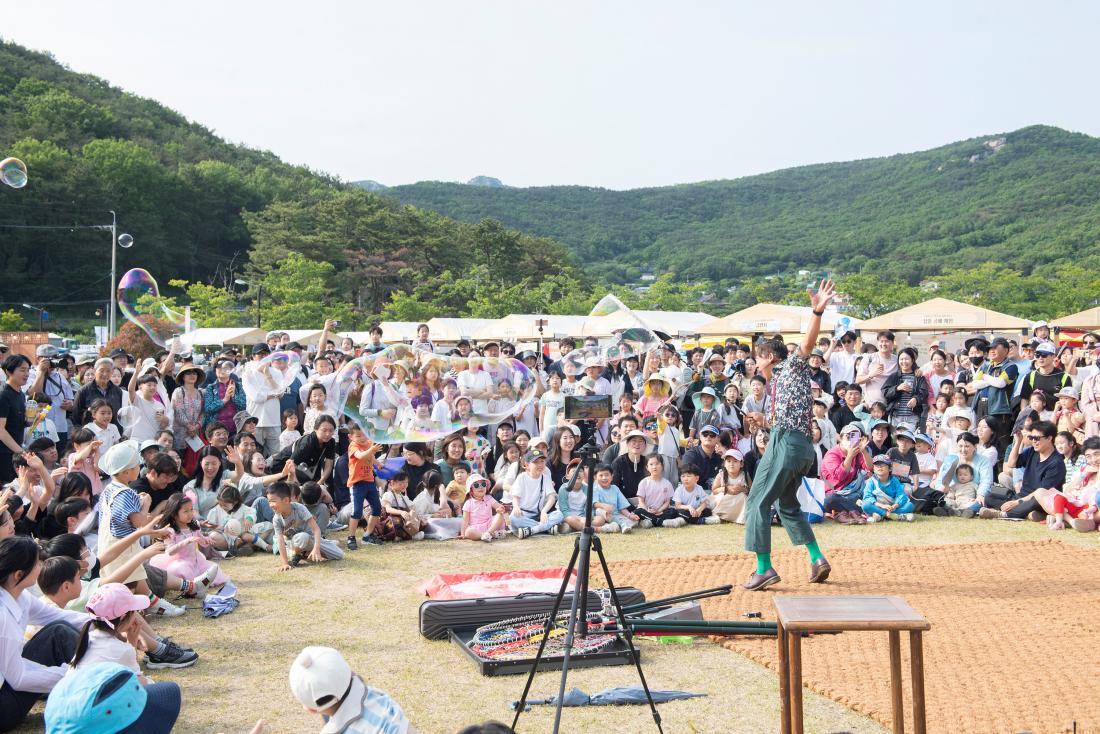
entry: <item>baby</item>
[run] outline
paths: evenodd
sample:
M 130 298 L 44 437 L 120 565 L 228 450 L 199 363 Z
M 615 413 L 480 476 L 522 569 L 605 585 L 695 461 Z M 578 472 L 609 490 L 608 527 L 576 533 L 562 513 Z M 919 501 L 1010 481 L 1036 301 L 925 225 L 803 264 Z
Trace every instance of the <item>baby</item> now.
M 972 507 L 977 500 L 977 485 L 974 479 L 974 471 L 972 466 L 968 464 L 960 464 L 955 470 L 953 478 L 946 489 L 944 501 L 947 514 L 964 517 L 973 517 L 974 513 Z

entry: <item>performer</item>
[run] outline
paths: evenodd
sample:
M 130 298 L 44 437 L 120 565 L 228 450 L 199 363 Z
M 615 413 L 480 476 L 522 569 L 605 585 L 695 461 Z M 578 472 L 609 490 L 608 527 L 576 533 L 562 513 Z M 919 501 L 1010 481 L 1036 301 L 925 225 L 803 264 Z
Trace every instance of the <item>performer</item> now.
M 794 545 L 807 545 L 811 562 L 810 583 L 822 583 L 828 578 L 831 568 L 818 546 L 813 532 L 801 511 L 797 493 L 803 478 L 808 475 L 814 465 L 814 448 L 810 437 L 812 416 L 811 374 L 807 360 L 816 344 L 823 312 L 835 295 L 834 283 L 826 278 L 811 296 L 812 318 L 801 345 L 795 353 L 789 355 L 786 345 L 778 338 L 760 340 L 756 347 L 757 372 L 767 378 L 769 386 L 771 439 L 767 451 L 758 465 L 746 507 L 746 549 L 757 554 L 757 570 L 743 586 L 749 591 L 762 590 L 779 582 L 780 578 L 770 562 L 772 505 L 777 506 L 781 521 Z M 757 412 L 753 416 L 761 426 L 765 417 Z

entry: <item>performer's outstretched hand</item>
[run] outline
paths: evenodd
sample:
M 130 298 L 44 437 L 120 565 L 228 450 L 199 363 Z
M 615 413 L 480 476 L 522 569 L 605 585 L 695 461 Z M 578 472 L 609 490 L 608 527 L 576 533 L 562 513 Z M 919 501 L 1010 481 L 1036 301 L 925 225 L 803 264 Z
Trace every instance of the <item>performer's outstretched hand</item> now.
M 823 311 L 835 296 L 835 283 L 830 279 L 827 278 L 822 280 L 816 292 L 811 294 L 811 306 L 814 311 Z

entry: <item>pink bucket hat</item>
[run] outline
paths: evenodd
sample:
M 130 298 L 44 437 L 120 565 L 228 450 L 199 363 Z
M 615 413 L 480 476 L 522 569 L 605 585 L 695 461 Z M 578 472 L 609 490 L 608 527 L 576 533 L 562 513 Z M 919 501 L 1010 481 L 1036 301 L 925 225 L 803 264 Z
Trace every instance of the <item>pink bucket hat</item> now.
M 142 595 L 136 595 L 122 583 L 108 583 L 100 586 L 92 593 L 86 605 L 86 610 L 97 618 L 106 622 L 112 627 L 110 620 L 119 619 L 129 612 L 144 610 L 150 605 L 149 597 Z

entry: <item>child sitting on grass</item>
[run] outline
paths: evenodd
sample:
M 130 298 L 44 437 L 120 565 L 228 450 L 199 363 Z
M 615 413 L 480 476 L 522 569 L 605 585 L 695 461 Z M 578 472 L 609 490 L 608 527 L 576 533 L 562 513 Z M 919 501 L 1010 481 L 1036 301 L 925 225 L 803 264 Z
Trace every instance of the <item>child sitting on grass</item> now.
M 972 507 L 977 500 L 977 485 L 974 479 L 974 471 L 972 466 L 968 464 L 961 464 L 955 467 L 954 475 L 945 489 L 944 506 L 934 508 L 933 513 L 938 516 L 955 516 L 970 518 L 975 514 Z
M 914 507 L 898 478 L 891 475 L 892 461 L 887 454 L 878 454 L 873 459 L 873 476 L 868 478 L 864 486 L 862 509 L 868 517 L 868 522 L 872 523 L 887 519 L 912 522 L 914 518 L 913 512 Z
M 462 508 L 462 524 L 460 530 L 460 536 L 467 539 L 489 542 L 506 534 L 505 525 L 507 512 L 504 506 L 488 495 L 489 481 L 480 475 L 474 474 L 469 477 L 468 482 L 469 493 Z
M 732 448 L 723 453 L 723 467 L 717 474 L 713 480 L 709 502 L 712 514 L 721 521 L 745 524 L 745 506 L 751 482 L 744 468 L 744 456 L 738 449 Z
M 140 634 L 140 612 L 149 607 L 149 598 L 132 593 L 124 584 L 107 582 L 90 595 L 86 609 L 95 618 L 82 625 L 67 675 L 73 675 L 77 671 L 98 663 L 113 663 L 121 665 L 133 671 L 143 685 L 151 684 L 151 680 L 143 676 L 135 654 L 139 645 L 143 644 Z
M 511 499 L 513 506 L 509 521 L 515 536 L 520 539 L 543 533 L 557 534 L 559 524 L 564 519 L 562 514 L 556 508 L 558 496 L 553 487 L 553 481 L 546 470 L 547 454 L 541 448 L 532 448 L 527 452 L 525 472 L 517 477 L 513 485 Z
M 399 471 L 387 482 L 387 490 L 381 497 L 382 509 L 377 532 L 383 540 L 399 541 L 404 540 L 422 540 L 424 535 L 420 528 L 420 520 L 412 505 L 412 501 L 408 498 L 407 493 L 409 479 L 407 473 Z
M 620 532 L 624 534 L 630 533 L 633 527 L 641 518 L 633 511 L 633 507 L 617 486 L 612 483 L 613 473 L 612 467 L 606 464 L 598 464 L 595 470 L 595 484 L 593 490 L 593 506 L 594 514 L 597 510 L 602 513 L 606 520 L 605 524 L 600 527 L 600 532 Z
M 171 533 L 165 541 L 165 552 L 151 559 L 150 564 L 169 573 L 184 579 L 201 577 L 208 572 L 213 564 L 205 557 L 200 549 L 210 547 L 211 541 L 203 534 L 196 517 L 194 507 L 190 498 L 180 492 L 171 495 L 165 504 L 164 511 L 156 527 L 170 529 Z M 219 569 L 211 586 L 219 587 L 228 582 L 229 578 Z
M 460 461 L 452 469 L 454 479 L 447 484 L 445 492 L 449 499 L 451 499 L 461 505 L 465 501 L 470 473 L 469 465 L 464 461 Z
M 570 462 L 564 482 L 558 491 L 558 509 L 564 517 L 564 523 L 570 531 L 581 531 L 585 523 L 588 482 L 588 474 L 585 466 L 579 459 L 575 459 Z M 605 517 L 600 513 L 594 511 L 592 523 L 593 527 L 599 529 L 605 522 Z M 569 485 L 573 478 L 579 471 L 576 481 Z
M 215 506 L 208 512 L 206 520 L 203 526 L 212 531 L 210 535 L 211 544 L 215 549 L 229 552 L 234 555 L 251 555 L 253 545 L 263 551 L 270 550 L 270 545 L 266 539 L 254 532 L 255 520 L 255 510 L 243 503 L 238 489 L 228 484 L 219 492 Z
M 293 662 L 289 673 L 290 687 L 295 697 L 308 712 L 324 717 L 326 723 L 321 732 L 325 734 L 332 733 L 361 734 L 418 734 L 410 725 L 401 707 L 384 692 L 367 686 L 361 677 L 353 673 L 348 663 L 336 649 L 325 647 L 305 647 Z M 259 722 L 254 732 L 260 730 Z
M 707 503 L 709 494 L 699 483 L 700 473 L 698 468 L 693 464 L 683 464 L 680 468 L 680 484 L 675 491 L 672 497 L 673 507 L 684 522 L 692 524 L 717 524 L 721 521 L 713 515 Z
M 304 505 L 291 501 L 291 488 L 285 481 L 277 481 L 266 488 L 268 502 L 273 513 L 273 528 L 275 541 L 272 546 L 274 552 L 278 554 L 281 562 L 279 571 L 287 571 L 299 565 L 304 557 L 312 563 L 318 563 L 325 559 L 341 560 L 345 554 L 336 542 L 322 538 L 321 530 L 313 516 Z
M 639 482 L 637 498 L 638 504 L 633 511 L 642 519 L 640 525 L 644 528 L 648 526 L 667 527 L 681 527 L 687 523 L 671 505 L 671 500 L 675 490 L 670 482 L 664 475 L 664 459 L 659 453 L 651 453 L 646 460 L 647 476 Z

